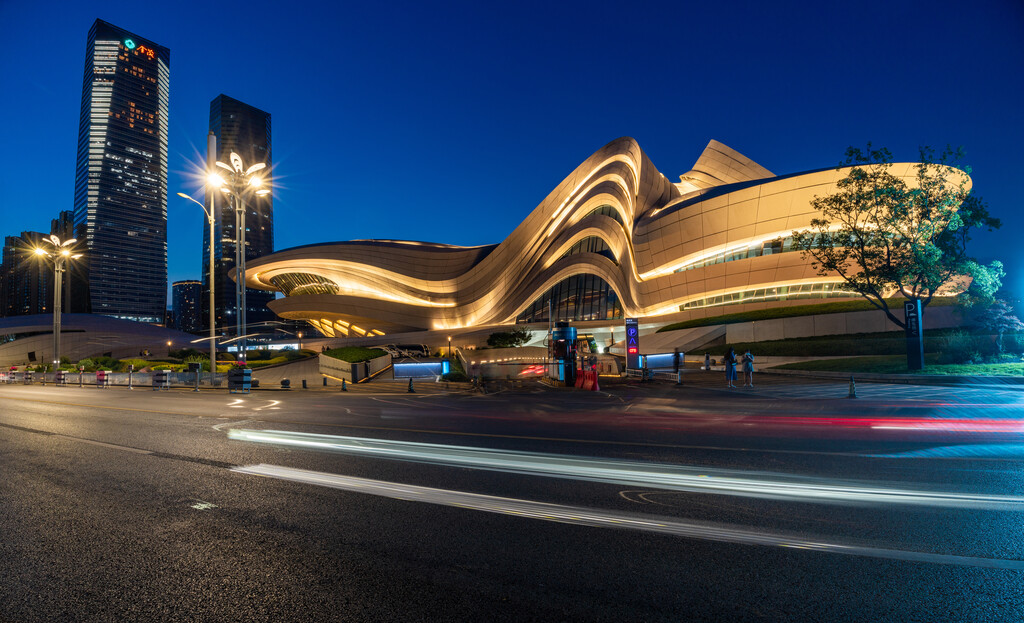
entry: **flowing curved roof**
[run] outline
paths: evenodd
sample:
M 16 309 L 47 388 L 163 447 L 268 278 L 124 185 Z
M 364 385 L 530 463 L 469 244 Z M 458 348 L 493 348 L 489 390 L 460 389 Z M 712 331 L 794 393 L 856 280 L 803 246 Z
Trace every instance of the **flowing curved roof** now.
M 269 307 L 282 317 L 312 321 L 343 334 L 418 329 L 440 329 L 515 322 L 518 315 L 553 286 L 572 275 L 597 275 L 614 290 L 627 317 L 675 316 L 686 310 L 749 299 L 768 301 L 787 296 L 790 288 L 801 296 L 833 295 L 838 278 L 824 278 L 798 253 L 789 253 L 784 241 L 794 230 L 808 227 L 817 214 L 811 206 L 813 196 L 831 193 L 849 169 L 835 168 L 779 176 L 718 141 L 711 140 L 693 167 L 674 184 L 658 171 L 633 138 L 623 137 L 608 143 L 580 164 L 498 245 L 468 248 L 409 241 L 356 241 L 311 245 L 284 250 L 249 262 L 245 278 L 249 287 L 278 290 L 292 295 L 271 302 Z M 606 252 L 570 252 L 574 245 L 589 237 L 601 238 Z M 916 172 L 914 163 L 897 163 L 889 171 L 911 182 Z

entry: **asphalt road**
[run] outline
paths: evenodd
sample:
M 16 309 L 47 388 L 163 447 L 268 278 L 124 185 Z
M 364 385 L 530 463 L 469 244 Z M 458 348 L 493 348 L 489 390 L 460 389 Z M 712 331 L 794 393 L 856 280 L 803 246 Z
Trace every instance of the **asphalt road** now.
M 754 390 L 726 390 L 709 377 L 690 377 L 682 389 L 671 384 L 616 386 L 592 394 L 528 385 L 484 396 L 425 387 L 413 395 L 386 385 L 349 391 L 199 392 L 0 385 L 0 621 L 1024 621 L 1023 393 L 1005 390 L 861 386 L 859 400 L 846 400 L 844 386 L 764 379 Z

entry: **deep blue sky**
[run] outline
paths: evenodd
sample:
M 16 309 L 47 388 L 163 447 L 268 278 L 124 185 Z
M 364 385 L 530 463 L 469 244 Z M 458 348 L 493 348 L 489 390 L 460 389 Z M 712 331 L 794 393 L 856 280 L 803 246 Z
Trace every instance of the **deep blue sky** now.
M 1002 259 L 1008 266 L 1007 287 L 1024 294 L 1021 200 L 1024 161 L 1024 4 L 1018 0 L 897 2 L 531 3 L 95 2 L 0 0 L 0 68 L 5 79 L 0 115 L 0 236 L 48 228 L 52 215 L 71 208 L 86 32 L 98 17 L 171 48 L 169 281 L 199 277 L 203 217 L 199 208 L 173 196 L 179 190 L 200 192 L 186 171 L 203 161 L 210 100 L 222 92 L 272 113 L 277 248 L 326 241 L 366 238 L 414 239 L 469 245 L 499 242 L 581 161 L 616 136 L 634 136 L 662 173 L 674 180 L 688 170 L 710 138 L 718 139 L 779 174 L 835 165 L 848 145 L 884 144 L 901 160 L 914 159 L 919 145 L 963 145 L 977 191 L 1004 222 L 1001 233 L 977 236 L 973 252 L 983 259 Z

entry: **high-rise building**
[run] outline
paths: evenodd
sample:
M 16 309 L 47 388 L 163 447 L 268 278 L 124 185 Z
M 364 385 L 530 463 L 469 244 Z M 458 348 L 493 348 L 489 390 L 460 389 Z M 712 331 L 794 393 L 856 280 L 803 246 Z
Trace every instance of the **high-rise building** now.
M 34 249 L 45 244 L 43 240 L 49 236 L 40 232 L 25 231 L 19 236 L 5 236 L 0 265 L 0 316 L 16 316 L 48 313 L 52 312 L 53 292 L 53 267 L 34 253 Z
M 202 327 L 200 316 L 201 310 L 202 282 L 194 280 L 176 281 L 172 285 L 172 316 L 173 320 L 171 328 L 190 333 L 196 333 L 201 331 Z
M 79 132 L 74 205 L 75 233 L 84 237 L 88 275 L 88 296 L 92 313 L 148 322 L 163 323 L 166 301 L 167 277 L 167 156 L 170 52 L 167 48 L 97 18 L 88 35 Z
M 264 188 L 273 190 L 271 136 L 271 114 L 222 94 L 212 101 L 210 107 L 210 130 L 217 138 L 216 160 L 228 164 L 231 152 L 237 153 L 247 168 L 257 163 L 264 163 L 267 167 L 260 172 Z M 217 327 L 233 327 L 236 321 L 235 282 L 228 276 L 234 267 L 236 233 L 234 212 L 227 197 L 213 189 L 214 213 L 218 215 L 215 224 L 214 262 L 215 266 L 215 321 Z M 274 249 L 273 226 L 273 194 L 246 197 L 246 235 L 245 256 L 247 261 L 272 253 Z M 276 320 L 276 315 L 267 308 L 267 303 L 274 299 L 274 293 L 253 289 L 246 289 L 246 319 L 248 323 Z M 202 324 L 208 328 L 209 307 L 209 230 L 204 225 Z M 211 201 L 208 195 L 206 205 Z
M 0 317 L 48 313 L 52 312 L 54 274 L 52 260 L 39 256 L 34 252 L 37 247 L 51 252 L 50 235 L 35 231 L 23 231 L 20 236 L 6 236 L 0 256 Z M 64 312 L 87 312 L 84 299 L 85 279 L 81 261 L 70 260 L 66 262 L 63 281 L 62 308 Z M 56 235 L 62 242 L 73 238 L 73 212 L 63 210 L 51 223 L 50 234 Z M 76 245 L 70 249 L 77 254 L 82 245 Z

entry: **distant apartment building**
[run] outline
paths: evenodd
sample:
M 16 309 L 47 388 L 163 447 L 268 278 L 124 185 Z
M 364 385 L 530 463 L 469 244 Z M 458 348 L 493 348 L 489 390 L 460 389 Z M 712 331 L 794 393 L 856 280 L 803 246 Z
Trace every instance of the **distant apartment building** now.
M 172 320 L 168 328 L 172 328 L 189 333 L 199 333 L 203 327 L 201 320 L 202 282 L 194 280 L 175 281 L 172 285 Z

